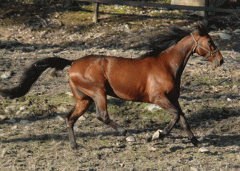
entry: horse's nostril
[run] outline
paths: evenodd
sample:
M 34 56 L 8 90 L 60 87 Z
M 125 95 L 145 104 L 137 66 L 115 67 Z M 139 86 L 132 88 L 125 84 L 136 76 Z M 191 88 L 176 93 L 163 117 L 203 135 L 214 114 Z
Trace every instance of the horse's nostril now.
M 220 62 L 220 67 L 224 62 L 223 58 Z

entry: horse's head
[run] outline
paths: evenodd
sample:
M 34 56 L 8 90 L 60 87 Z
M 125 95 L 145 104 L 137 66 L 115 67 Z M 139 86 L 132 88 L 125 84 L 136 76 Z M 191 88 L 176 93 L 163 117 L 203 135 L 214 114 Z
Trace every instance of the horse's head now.
M 199 55 L 207 58 L 208 61 L 212 62 L 213 67 L 217 67 L 223 64 L 223 57 L 222 55 L 214 43 L 212 39 L 209 35 L 206 29 L 202 24 L 203 23 L 198 23 L 197 27 L 197 31 L 195 31 L 193 35 L 192 33 L 191 35 L 195 42 L 195 46 L 193 52 L 195 52 Z

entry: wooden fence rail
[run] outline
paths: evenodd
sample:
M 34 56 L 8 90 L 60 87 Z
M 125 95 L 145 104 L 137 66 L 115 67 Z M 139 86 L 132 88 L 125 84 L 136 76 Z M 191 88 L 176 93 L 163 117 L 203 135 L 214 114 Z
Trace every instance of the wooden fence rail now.
M 240 10 L 238 9 L 225 9 L 213 7 L 209 7 L 209 0 L 205 0 L 205 7 L 190 6 L 176 5 L 166 4 L 154 3 L 150 3 L 135 1 L 114 0 L 78 0 L 80 1 L 87 2 L 91 2 L 96 3 L 94 15 L 93 20 L 94 18 L 94 22 L 97 22 L 98 20 L 98 16 L 99 4 L 111 4 L 124 5 L 138 7 L 145 7 L 160 8 L 164 8 L 170 10 L 184 10 L 201 11 L 205 11 L 205 22 L 208 23 L 208 12 L 212 12 L 231 13 L 240 13 Z

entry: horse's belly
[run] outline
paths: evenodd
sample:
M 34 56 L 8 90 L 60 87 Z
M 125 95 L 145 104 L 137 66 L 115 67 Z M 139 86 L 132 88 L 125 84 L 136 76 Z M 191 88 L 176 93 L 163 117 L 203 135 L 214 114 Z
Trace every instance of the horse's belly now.
M 122 84 L 124 85 L 118 86 L 112 86 L 111 88 L 112 90 L 109 95 L 125 100 L 132 101 L 140 101 L 144 102 L 148 101 L 148 96 L 146 92 L 145 91 L 145 87 L 138 86 L 129 86 Z

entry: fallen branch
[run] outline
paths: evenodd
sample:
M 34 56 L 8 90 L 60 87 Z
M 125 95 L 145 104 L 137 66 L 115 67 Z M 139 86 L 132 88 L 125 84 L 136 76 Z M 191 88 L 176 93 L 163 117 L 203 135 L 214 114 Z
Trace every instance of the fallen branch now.
M 229 79 L 229 77 L 227 78 L 222 81 L 221 81 L 215 85 L 219 85 L 225 82 Z

